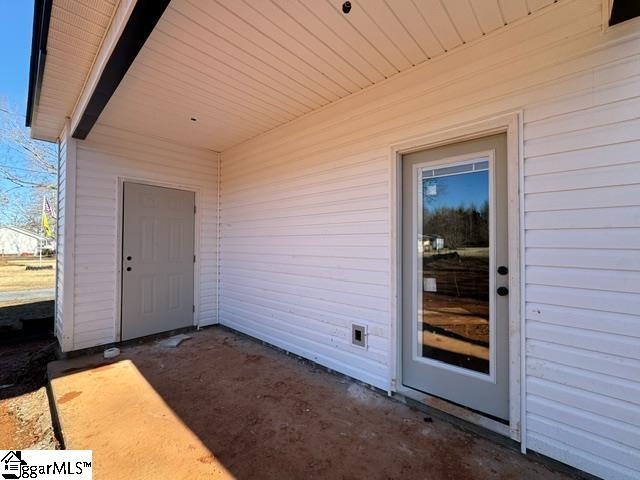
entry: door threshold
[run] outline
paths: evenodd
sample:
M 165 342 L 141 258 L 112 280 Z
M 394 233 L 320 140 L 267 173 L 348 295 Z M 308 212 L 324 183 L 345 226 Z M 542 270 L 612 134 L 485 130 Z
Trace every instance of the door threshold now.
M 461 406 L 452 403 L 445 400 L 405 386 L 400 384 L 395 393 L 429 407 L 443 412 L 448 415 L 452 416 L 482 428 L 519 442 L 520 440 L 518 432 L 513 432 L 509 425 L 490 418 Z

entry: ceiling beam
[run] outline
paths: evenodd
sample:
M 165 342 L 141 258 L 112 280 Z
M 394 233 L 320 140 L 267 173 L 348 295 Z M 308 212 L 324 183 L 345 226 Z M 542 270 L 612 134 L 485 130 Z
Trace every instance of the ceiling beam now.
M 83 108 L 73 132 L 72 136 L 77 139 L 85 139 L 94 125 L 146 41 L 168 5 L 170 0 L 138 0 L 135 5 L 101 73 L 91 94 Z

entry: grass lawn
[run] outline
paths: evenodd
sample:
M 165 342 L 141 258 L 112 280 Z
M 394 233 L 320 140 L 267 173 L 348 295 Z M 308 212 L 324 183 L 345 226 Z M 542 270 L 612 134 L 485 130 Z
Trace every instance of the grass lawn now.
M 31 258 L 16 258 L 5 260 L 0 258 L 0 292 L 20 291 L 24 290 L 53 288 L 55 283 L 55 259 L 46 258 L 42 260 L 42 265 L 49 265 L 54 267 L 54 268 L 46 270 L 26 270 L 26 265 L 38 265 L 40 260 Z

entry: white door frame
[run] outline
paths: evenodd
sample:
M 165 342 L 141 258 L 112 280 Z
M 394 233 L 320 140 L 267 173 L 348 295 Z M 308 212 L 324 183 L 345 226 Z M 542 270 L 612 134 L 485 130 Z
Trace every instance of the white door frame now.
M 116 258 L 117 265 L 116 274 L 115 336 L 115 342 L 122 341 L 122 333 L 121 329 L 122 321 L 122 313 L 121 309 L 122 303 L 122 255 L 123 233 L 124 198 L 124 183 L 128 182 L 146 185 L 176 189 L 194 193 L 195 197 L 194 201 L 196 209 L 194 220 L 194 254 L 196 258 L 194 265 L 194 293 L 193 304 L 195 308 L 193 315 L 193 326 L 199 326 L 200 270 L 200 233 L 201 229 L 200 208 L 199 204 L 200 196 L 200 190 L 197 186 L 157 181 L 142 178 L 119 176 L 117 182 L 117 206 L 116 219 L 117 217 Z
M 524 304 L 521 300 L 524 289 L 523 262 L 524 241 L 523 200 L 522 113 L 517 111 L 421 136 L 407 138 L 391 146 L 390 153 L 390 172 L 391 290 L 391 348 L 389 393 L 396 392 L 521 442 L 521 448 L 525 451 L 524 438 L 524 365 L 523 359 L 524 345 L 524 329 L 522 323 Z M 402 385 L 402 303 L 401 298 L 402 270 L 402 218 L 400 209 L 402 204 L 402 155 L 417 151 L 492 135 L 500 133 L 507 133 L 508 224 L 509 272 L 509 426 L 446 401 Z

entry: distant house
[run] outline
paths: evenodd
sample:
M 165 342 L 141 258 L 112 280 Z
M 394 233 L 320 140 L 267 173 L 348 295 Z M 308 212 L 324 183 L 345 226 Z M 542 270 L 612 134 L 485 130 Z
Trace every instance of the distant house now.
M 431 251 L 436 250 L 436 251 L 440 250 L 444 248 L 444 238 L 438 235 L 422 235 L 423 243 L 423 247 L 425 251 Z
M 41 241 L 44 249 L 54 249 L 55 247 L 49 239 L 24 229 L 13 226 L 0 226 L 0 255 L 34 255 L 38 254 L 38 249 Z

